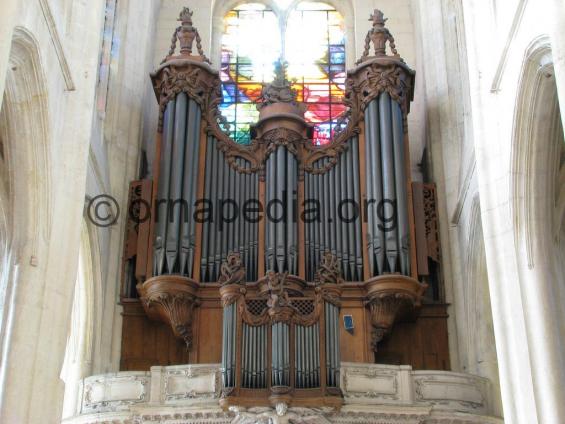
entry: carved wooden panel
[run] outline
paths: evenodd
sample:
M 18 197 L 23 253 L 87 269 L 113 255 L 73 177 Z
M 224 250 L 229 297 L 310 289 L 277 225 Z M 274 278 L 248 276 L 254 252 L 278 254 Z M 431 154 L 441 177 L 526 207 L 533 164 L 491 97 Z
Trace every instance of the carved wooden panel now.
M 138 300 L 123 301 L 122 344 L 120 370 L 149 370 L 151 366 L 177 365 L 191 363 L 219 363 L 221 358 L 221 331 L 222 310 L 219 301 L 203 301 L 200 307 L 195 309 L 194 325 L 194 348 L 189 352 L 181 339 L 176 339 L 169 325 L 162 322 L 149 320 Z
M 410 364 L 414 369 L 431 370 L 450 370 L 450 366 L 447 323 L 447 305 L 441 304 L 430 304 L 422 306 L 417 322 L 395 324 L 394 332 L 379 344 L 379 350 L 375 353 L 376 363 L 400 365 Z

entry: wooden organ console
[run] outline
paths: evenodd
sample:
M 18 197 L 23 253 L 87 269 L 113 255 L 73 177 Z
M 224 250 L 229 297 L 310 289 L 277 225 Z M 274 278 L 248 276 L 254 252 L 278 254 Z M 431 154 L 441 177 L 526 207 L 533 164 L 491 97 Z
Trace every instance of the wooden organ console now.
M 221 362 L 223 381 L 222 405 L 254 405 L 284 403 L 298 405 L 341 405 L 339 361 L 372 362 L 391 335 L 394 323 L 416 325 L 430 276 L 429 264 L 440 262 L 433 186 L 411 183 L 406 119 L 413 96 L 414 73 L 399 56 L 381 11 L 375 10 L 362 57 L 347 74 L 345 103 L 348 110 L 338 124 L 332 142 L 318 147 L 311 142 L 311 125 L 304 120 L 304 110 L 286 78 L 285 65 L 279 61 L 273 82 L 264 86 L 250 145 L 237 144 L 228 135 L 218 107 L 222 100 L 220 77 L 204 54 L 197 29 L 192 24 L 192 11 L 182 10 L 169 55 L 151 76 L 159 107 L 159 120 L 152 180 L 132 181 L 124 257 L 122 369 L 138 369 L 178 363 Z M 437 357 L 436 367 L 447 368 L 445 304 L 427 313 L 444 321 L 431 330 L 438 343 L 423 354 L 424 358 Z M 355 330 L 344 331 L 341 318 L 348 313 L 356 323 Z M 168 331 L 183 343 L 170 342 Z M 401 349 L 411 349 L 406 339 Z

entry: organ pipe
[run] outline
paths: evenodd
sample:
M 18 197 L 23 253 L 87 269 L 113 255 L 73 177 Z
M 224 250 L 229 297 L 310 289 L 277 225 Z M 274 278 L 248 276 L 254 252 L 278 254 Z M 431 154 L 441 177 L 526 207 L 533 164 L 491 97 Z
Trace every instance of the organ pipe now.
M 361 220 L 359 212 L 361 205 L 359 186 L 359 173 L 358 138 L 354 137 L 346 142 L 347 148 L 339 158 L 336 165 L 323 174 L 306 173 L 305 180 L 305 192 L 309 198 L 320 202 L 320 220 L 313 222 L 305 222 L 305 231 L 308 242 L 306 262 L 307 278 L 313 280 L 315 271 L 319 265 L 322 255 L 327 251 L 337 256 L 341 262 L 341 267 L 344 278 L 348 281 L 361 281 L 363 277 L 363 268 L 361 238 L 357 236 L 361 231 Z M 317 170 L 329 166 L 329 160 L 325 158 L 320 160 L 315 165 Z M 356 220 L 355 208 L 358 208 Z
M 157 214 L 155 227 L 154 250 L 154 274 L 158 275 L 175 273 L 191 277 L 194 259 L 195 235 L 195 223 L 192 217 L 192 211 L 196 200 L 197 168 L 200 146 L 200 134 L 201 110 L 194 100 L 188 98 L 187 93 L 179 93 L 176 98 L 170 101 L 165 109 L 160 164 L 160 171 L 157 196 Z

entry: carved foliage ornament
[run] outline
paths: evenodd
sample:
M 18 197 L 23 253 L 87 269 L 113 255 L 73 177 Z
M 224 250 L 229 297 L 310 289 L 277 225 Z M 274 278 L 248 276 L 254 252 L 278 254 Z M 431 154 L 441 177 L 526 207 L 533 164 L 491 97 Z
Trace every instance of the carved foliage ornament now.
M 197 294 L 198 283 L 188 278 L 177 275 L 162 275 L 150 279 L 141 284 L 137 284 L 137 289 L 140 295 L 140 299 L 147 314 L 151 319 L 159 320 L 168 323 L 171 327 L 175 336 L 183 340 L 187 348 L 190 349 L 192 344 L 192 333 L 193 309 L 201 304 Z
M 421 298 L 428 285 L 422 284 L 415 279 L 397 274 L 386 274 L 381 276 L 373 278 L 366 283 L 366 288 L 368 293 L 367 297 L 366 306 L 369 308 L 372 328 L 372 335 L 371 346 L 376 352 L 378 343 L 391 331 L 394 324 L 398 319 L 418 309 L 421 303 Z
M 199 305 L 199 300 L 190 294 L 184 293 L 157 293 L 143 299 L 144 302 L 147 307 L 158 307 L 162 309 L 167 316 L 173 332 L 177 338 L 181 338 L 185 343 L 187 349 L 191 349 L 193 336 L 192 331 L 193 308 Z

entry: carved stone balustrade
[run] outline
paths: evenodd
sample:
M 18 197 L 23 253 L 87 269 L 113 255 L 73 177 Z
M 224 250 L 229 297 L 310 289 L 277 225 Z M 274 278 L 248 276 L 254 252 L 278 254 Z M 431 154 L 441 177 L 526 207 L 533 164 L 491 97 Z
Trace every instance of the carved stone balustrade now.
M 190 365 L 159 367 L 152 367 L 150 372 L 124 372 L 88 377 L 82 381 L 76 415 L 63 421 L 65 424 L 138 423 L 194 424 L 199 423 L 252 424 L 264 422 L 323 423 L 380 423 L 449 424 L 454 423 L 477 424 L 502 424 L 502 419 L 492 416 L 491 385 L 487 379 L 467 374 L 442 371 L 413 371 L 410 366 L 398 366 L 355 363 L 342 363 L 340 388 L 344 396 L 344 405 L 339 410 L 328 407 L 311 408 L 293 407 L 280 403 L 273 407 L 232 407 L 227 410 L 220 407 L 221 385 L 220 365 Z

